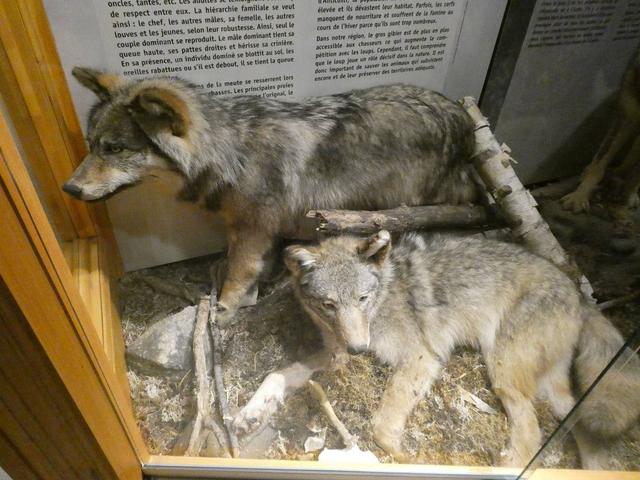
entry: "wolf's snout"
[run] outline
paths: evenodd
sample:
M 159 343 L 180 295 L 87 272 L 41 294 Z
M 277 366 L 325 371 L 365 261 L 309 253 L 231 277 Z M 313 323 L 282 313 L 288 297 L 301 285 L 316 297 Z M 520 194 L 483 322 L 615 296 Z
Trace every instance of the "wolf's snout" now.
M 72 196 L 78 199 L 80 199 L 82 195 L 82 188 L 79 186 L 75 184 L 68 182 L 62 186 L 62 190 Z
M 368 346 L 364 345 L 359 345 L 355 346 L 349 345 L 347 348 L 347 352 L 352 355 L 358 355 L 365 352 Z

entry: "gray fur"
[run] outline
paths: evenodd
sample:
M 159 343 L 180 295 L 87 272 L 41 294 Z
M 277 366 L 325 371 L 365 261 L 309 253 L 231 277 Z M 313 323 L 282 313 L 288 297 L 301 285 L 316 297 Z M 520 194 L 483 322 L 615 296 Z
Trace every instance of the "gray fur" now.
M 392 250 L 388 232 L 381 232 L 366 240 L 349 237 L 338 237 L 325 240 L 319 246 L 291 247 L 287 250 L 287 264 L 293 273 L 296 296 L 322 332 L 326 348 L 334 358 L 347 351 L 356 353 L 368 350 L 396 370 L 382 399 L 378 414 L 373 419 L 374 437 L 379 445 L 400 459 L 404 458 L 401 442 L 405 421 L 415 405 L 428 390 L 455 347 L 463 345 L 474 347 L 482 353 L 494 390 L 501 400 L 511 423 L 511 442 L 503 463 L 509 465 L 524 465 L 538 449 L 542 438 L 531 401 L 536 397 L 546 398 L 557 416 L 562 419 L 575 404 L 570 382 L 570 370 L 576 354 L 578 393 L 583 393 L 624 342 L 615 329 L 597 310 L 585 303 L 571 279 L 549 262 L 513 244 L 474 238 L 457 239 L 439 236 L 428 243 L 417 235 L 408 235 Z M 631 353 L 628 370 L 599 386 L 584 407 L 579 425 L 574 431 L 580 446 L 584 467 L 603 467 L 597 437 L 616 437 L 636 420 L 640 412 L 640 359 Z M 239 429 L 245 429 L 247 417 L 265 418 L 253 398 L 235 421 Z M 297 376 L 331 365 L 327 364 L 297 370 Z M 256 395 L 277 389 L 272 385 Z M 301 259 L 314 259 L 303 266 Z
M 396 206 L 470 202 L 476 194 L 469 172 L 468 162 L 474 147 L 473 124 L 463 108 L 440 94 L 417 87 L 401 85 L 383 86 L 294 102 L 249 96 L 233 97 L 212 97 L 179 79 L 160 79 L 129 81 L 86 69 L 74 69 L 74 75 L 102 99 L 90 113 L 88 135 L 91 153 L 65 186 L 66 190 L 90 201 L 111 194 L 124 185 L 137 182 L 157 168 L 171 169 L 182 177 L 184 183 L 181 198 L 203 202 L 212 209 L 221 210 L 229 229 L 231 265 L 221 300 L 223 306 L 232 310 L 258 275 L 262 255 L 268 251 L 276 238 L 296 231 L 300 220 L 308 210 L 326 208 L 363 209 L 382 209 Z

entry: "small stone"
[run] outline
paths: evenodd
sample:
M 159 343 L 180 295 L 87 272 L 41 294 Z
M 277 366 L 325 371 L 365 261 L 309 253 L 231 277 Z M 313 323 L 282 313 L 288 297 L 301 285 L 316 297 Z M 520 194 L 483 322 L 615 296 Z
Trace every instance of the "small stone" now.
M 304 443 L 304 449 L 305 453 L 314 452 L 320 450 L 324 447 L 325 443 L 325 439 L 320 436 L 309 436 Z
M 183 373 L 193 367 L 193 358 L 192 347 L 196 313 L 197 307 L 189 306 L 176 313 L 156 322 L 127 349 L 127 357 L 131 365 L 143 374 L 154 375 L 172 373 Z M 204 343 L 207 362 L 207 370 L 211 371 L 211 347 L 208 333 Z

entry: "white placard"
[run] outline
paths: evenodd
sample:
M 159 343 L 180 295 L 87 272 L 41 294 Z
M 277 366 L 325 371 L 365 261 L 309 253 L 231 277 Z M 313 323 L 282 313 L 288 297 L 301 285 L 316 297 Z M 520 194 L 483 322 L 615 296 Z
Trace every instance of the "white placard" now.
M 338 0 L 94 0 L 109 69 L 131 77 L 174 75 L 183 77 L 216 94 L 248 94 L 272 97 L 317 95 L 387 83 L 413 83 L 441 91 L 457 40 L 466 4 L 466 0 L 427 1 Z

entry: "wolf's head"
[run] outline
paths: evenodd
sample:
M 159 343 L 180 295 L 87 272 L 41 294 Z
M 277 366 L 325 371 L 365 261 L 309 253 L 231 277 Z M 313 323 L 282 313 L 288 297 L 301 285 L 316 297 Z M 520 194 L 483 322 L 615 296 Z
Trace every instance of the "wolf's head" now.
M 96 200 L 105 198 L 122 188 L 136 183 L 160 170 L 170 170 L 182 173 L 188 167 L 188 157 L 193 154 L 194 131 L 203 120 L 197 108 L 197 94 L 180 81 L 167 79 L 128 81 L 121 77 L 89 69 L 75 67 L 72 74 L 78 81 L 96 94 L 99 100 L 92 109 L 89 115 L 87 138 L 90 152 L 63 187 L 64 191 L 82 200 Z
M 294 278 L 295 290 L 299 300 L 325 334 L 331 336 L 334 344 L 352 354 L 361 353 L 368 349 L 370 341 L 370 322 L 384 297 L 390 270 L 388 258 L 391 247 L 391 240 L 389 232 L 381 231 L 365 240 L 352 237 L 336 237 L 325 240 L 318 246 L 291 246 L 286 249 L 285 261 Z

